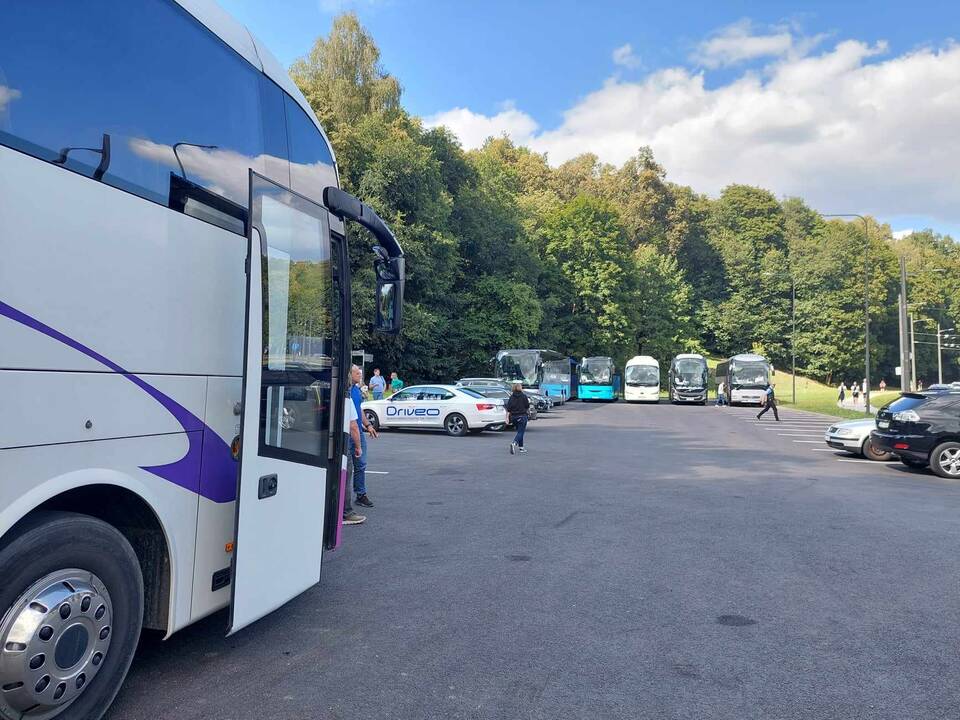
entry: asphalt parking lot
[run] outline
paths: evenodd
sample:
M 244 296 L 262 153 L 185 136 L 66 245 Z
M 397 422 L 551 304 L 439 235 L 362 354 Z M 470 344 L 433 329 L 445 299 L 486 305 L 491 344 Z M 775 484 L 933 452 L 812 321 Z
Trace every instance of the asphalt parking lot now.
M 826 448 L 822 437 L 829 418 L 786 410 L 757 424 L 750 409 L 621 404 L 568 404 L 530 425 L 527 456 L 508 455 L 508 432 L 456 438 L 430 433 L 388 432 L 371 444 L 370 469 L 369 493 L 375 504 L 365 525 L 345 528 L 345 547 L 326 556 L 321 585 L 235 637 L 223 638 L 226 616 L 221 613 L 162 642 L 145 640 L 109 720 L 233 720 L 349 718 L 658 718 L 955 718 L 960 716 L 960 608 L 960 485 L 892 463 L 861 462 Z

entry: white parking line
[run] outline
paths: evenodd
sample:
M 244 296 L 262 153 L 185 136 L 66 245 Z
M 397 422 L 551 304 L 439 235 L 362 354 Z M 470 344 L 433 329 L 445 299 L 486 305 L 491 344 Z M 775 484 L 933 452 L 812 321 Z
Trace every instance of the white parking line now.
M 821 440 L 793 440 L 794 443 L 818 444 L 824 442 Z
M 778 433 L 778 436 L 789 437 L 816 437 L 821 436 L 822 438 L 822 433 Z
M 879 464 L 878 461 L 874 461 L 865 459 L 837 459 L 837 462 L 848 463 L 860 463 L 875 464 Z
M 368 474 L 379 474 L 383 475 L 390 474 L 389 471 L 380 471 L 366 470 L 367 475 Z
M 836 449 L 830 448 L 814 448 L 816 449 L 811 449 L 811 451 L 818 452 L 827 452 L 836 453 L 843 452 L 841 451 Z

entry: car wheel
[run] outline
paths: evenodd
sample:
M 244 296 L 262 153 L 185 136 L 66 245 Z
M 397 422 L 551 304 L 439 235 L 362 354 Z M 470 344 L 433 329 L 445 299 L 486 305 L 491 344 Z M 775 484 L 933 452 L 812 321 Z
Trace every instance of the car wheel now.
M 32 517 L 0 550 L 0 682 L 0 717 L 51 718 L 55 716 L 60 720 L 97 720 L 106 712 L 120 688 L 130 666 L 140 635 L 144 601 L 143 581 L 139 561 L 129 542 L 116 528 L 93 517 L 72 513 L 44 512 Z
M 380 428 L 379 420 L 377 415 L 374 411 L 366 409 L 362 412 L 364 412 L 364 416 L 369 424 L 373 426 L 374 430 L 379 432 Z
M 930 459 L 930 468 L 938 475 L 945 478 L 954 479 L 960 479 L 960 442 L 948 441 L 936 447 L 931 454 Z
M 912 469 L 922 469 L 927 467 L 927 463 L 909 458 L 899 457 L 900 462 L 906 466 Z
M 452 413 L 444 419 L 444 426 L 447 433 L 452 436 L 459 437 L 463 436 L 468 432 L 469 428 L 465 417 L 457 413 Z
M 890 459 L 890 454 L 876 449 L 873 445 L 871 440 L 868 436 L 864 441 L 861 447 L 861 455 L 867 459 L 875 461 L 884 461 Z

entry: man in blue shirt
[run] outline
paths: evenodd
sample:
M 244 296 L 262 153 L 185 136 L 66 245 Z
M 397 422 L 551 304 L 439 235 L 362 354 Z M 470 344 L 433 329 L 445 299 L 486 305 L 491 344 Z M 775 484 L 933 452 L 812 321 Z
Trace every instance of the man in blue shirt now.
M 373 372 L 374 373 L 370 380 L 369 385 L 372 395 L 373 400 L 379 400 L 383 399 L 383 395 L 385 390 L 386 382 L 381 373 L 379 368 L 375 368 Z
M 365 474 L 367 463 L 367 454 L 366 433 L 369 432 L 373 438 L 378 437 L 377 431 L 369 422 L 362 412 L 361 405 L 363 399 L 361 394 L 362 370 L 356 365 L 351 366 L 351 396 L 357 411 L 360 442 L 360 451 L 359 456 L 356 452 L 355 441 L 351 433 L 351 457 L 354 469 L 353 480 L 353 489 L 356 495 L 356 504 L 366 507 L 373 507 L 372 501 L 368 498 L 365 485 Z
M 765 407 L 757 416 L 757 420 L 759 421 L 762 415 L 766 413 L 768 410 L 772 409 L 774 413 L 775 419 L 778 423 L 780 421 L 777 409 L 774 390 L 774 384 L 768 384 L 765 393 Z

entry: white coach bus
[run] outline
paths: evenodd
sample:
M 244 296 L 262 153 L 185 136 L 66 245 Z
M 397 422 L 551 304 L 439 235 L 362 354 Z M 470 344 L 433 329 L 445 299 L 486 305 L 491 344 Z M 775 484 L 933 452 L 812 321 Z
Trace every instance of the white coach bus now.
M 403 254 L 393 235 L 370 208 L 340 190 L 334 155 L 307 102 L 277 61 L 240 25 L 209 1 L 175 0 L 15 0 L 4 4 L 0 46 L 0 719 L 93 720 L 102 716 L 124 681 L 143 626 L 170 634 L 229 604 L 229 633 L 243 628 L 318 582 L 323 551 L 338 546 L 345 480 L 343 404 L 350 353 L 350 281 L 344 220 L 355 220 L 373 233 L 377 287 L 377 329 L 396 333 L 402 320 Z

